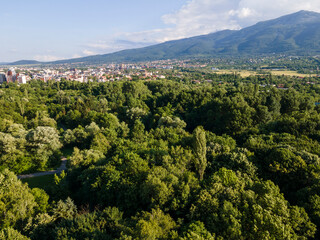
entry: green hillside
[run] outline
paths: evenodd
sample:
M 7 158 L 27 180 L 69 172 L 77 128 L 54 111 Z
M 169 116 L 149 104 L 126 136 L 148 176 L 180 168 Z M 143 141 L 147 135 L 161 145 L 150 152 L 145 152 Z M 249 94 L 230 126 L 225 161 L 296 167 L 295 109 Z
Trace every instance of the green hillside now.
M 187 58 L 237 56 L 245 57 L 246 56 L 258 56 L 262 54 L 289 54 L 303 56 L 317 55 L 320 54 L 320 13 L 305 11 L 298 12 L 275 19 L 258 23 L 252 26 L 238 30 L 225 30 L 205 35 L 184 39 L 171 41 L 160 44 L 142 48 L 136 49 L 125 50 L 109 54 L 89 56 L 87 57 L 50 62 L 52 64 L 77 63 L 87 63 L 94 64 L 116 62 L 136 62 L 168 59 Z M 30 61 L 20 61 L 15 64 L 28 62 L 30 65 Z

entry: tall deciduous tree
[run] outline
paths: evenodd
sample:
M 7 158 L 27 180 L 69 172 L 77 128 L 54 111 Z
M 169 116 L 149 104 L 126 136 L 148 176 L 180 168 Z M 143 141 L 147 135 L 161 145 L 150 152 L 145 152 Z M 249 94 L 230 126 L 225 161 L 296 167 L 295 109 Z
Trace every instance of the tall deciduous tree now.
M 27 144 L 31 151 L 35 154 L 39 164 L 40 168 L 44 168 L 45 164 L 46 164 L 49 157 L 51 155 L 61 147 L 61 144 L 59 139 L 59 135 L 56 129 L 55 129 L 51 127 L 37 127 L 36 129 L 32 130 L 28 133 L 26 137 L 27 141 Z
M 195 165 L 197 169 L 199 176 L 200 180 L 204 179 L 203 178 L 204 173 L 207 166 L 206 151 L 206 137 L 204 129 L 200 126 L 193 131 L 193 148 L 195 156 Z
M 0 172 L 0 228 L 5 227 L 14 226 L 18 220 L 19 221 L 24 220 L 33 215 L 35 207 L 37 206 L 35 199 L 29 188 L 19 180 L 17 178 L 13 173 L 6 169 Z

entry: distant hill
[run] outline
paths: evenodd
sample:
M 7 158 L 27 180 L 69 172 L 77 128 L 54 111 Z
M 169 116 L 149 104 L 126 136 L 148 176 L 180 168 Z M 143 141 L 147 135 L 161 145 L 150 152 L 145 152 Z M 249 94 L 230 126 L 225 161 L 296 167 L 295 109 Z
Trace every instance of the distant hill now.
M 260 22 L 252 26 L 238 30 L 225 30 L 210 34 L 179 40 L 171 41 L 160 44 L 138 49 L 125 50 L 109 54 L 91 56 L 80 58 L 52 62 L 53 64 L 74 63 L 98 63 L 121 62 L 132 62 L 182 58 L 207 57 L 240 56 L 254 56 L 264 54 L 281 54 L 304 55 L 315 55 L 320 54 L 320 13 L 305 11 L 301 11 L 272 20 Z
M 41 64 L 41 62 L 33 60 L 19 60 L 21 61 L 17 61 L 12 63 L 8 63 L 7 65 L 30 65 Z

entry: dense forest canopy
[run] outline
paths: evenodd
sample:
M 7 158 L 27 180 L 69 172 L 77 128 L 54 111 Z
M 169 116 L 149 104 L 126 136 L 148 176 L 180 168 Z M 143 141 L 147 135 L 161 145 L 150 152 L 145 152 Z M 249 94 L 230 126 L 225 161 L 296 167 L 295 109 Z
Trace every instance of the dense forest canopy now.
M 320 235 L 320 107 L 320 82 L 318 78 L 306 78 L 266 75 L 259 75 L 242 78 L 238 75 L 209 75 L 197 70 L 185 72 L 183 78 L 168 77 L 168 80 L 150 81 L 123 81 L 104 83 L 79 83 L 70 81 L 52 82 L 32 81 L 25 85 L 1 84 L 0 92 L 0 239 L 318 239 Z M 60 165 L 60 159 L 67 150 L 73 151 L 68 160 L 68 169 L 55 177 L 53 185 L 44 189 L 30 187 L 16 177 L 21 174 L 53 169 Z M 196 85 L 191 79 L 200 79 Z

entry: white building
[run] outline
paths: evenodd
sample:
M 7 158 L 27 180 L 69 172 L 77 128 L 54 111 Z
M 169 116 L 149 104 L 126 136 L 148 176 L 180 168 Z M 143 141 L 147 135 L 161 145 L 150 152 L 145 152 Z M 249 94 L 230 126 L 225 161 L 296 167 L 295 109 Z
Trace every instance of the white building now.
M 22 84 L 26 84 L 27 80 L 26 76 L 24 75 L 19 75 L 18 78 L 18 83 Z

